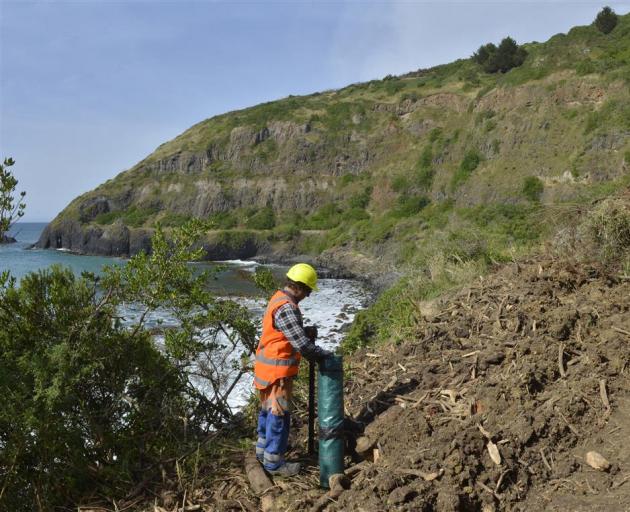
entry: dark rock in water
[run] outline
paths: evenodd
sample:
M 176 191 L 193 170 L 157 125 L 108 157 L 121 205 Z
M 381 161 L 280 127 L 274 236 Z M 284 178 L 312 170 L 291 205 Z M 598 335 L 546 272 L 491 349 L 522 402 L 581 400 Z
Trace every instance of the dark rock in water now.
M 110 225 L 104 226 L 89 224 L 82 224 L 75 220 L 66 219 L 49 224 L 44 230 L 34 247 L 46 249 L 64 249 L 81 254 L 129 257 L 141 252 L 150 253 L 153 230 L 148 228 L 131 228 L 118 221 Z M 204 260 L 248 259 L 267 249 L 264 241 L 259 240 L 255 235 L 247 236 L 226 236 L 209 240 L 203 243 L 205 253 Z M 90 206 L 97 209 L 103 208 L 102 203 L 96 202 Z
M 7 235 L 3 235 L 0 239 L 0 244 L 7 244 L 16 243 L 17 241 L 16 239 L 12 237 Z

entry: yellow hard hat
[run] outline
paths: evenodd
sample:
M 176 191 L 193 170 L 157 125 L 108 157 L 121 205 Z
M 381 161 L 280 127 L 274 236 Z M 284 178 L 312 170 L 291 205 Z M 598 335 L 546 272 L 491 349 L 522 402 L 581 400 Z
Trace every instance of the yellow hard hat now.
M 286 275 L 290 280 L 301 283 L 307 286 L 312 290 L 317 291 L 317 274 L 315 270 L 311 265 L 304 263 L 298 263 L 290 268 Z

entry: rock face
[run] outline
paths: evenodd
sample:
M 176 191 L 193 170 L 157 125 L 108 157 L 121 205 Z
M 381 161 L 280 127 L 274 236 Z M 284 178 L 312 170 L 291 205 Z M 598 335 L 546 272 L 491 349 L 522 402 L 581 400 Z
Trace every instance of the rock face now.
M 150 253 L 153 229 L 137 228 L 129 228 L 120 222 L 103 228 L 95 226 L 83 226 L 79 222 L 68 220 L 63 220 L 58 223 L 52 223 L 47 226 L 35 246 L 44 249 L 65 249 L 80 254 L 129 257 L 141 252 Z M 268 251 L 268 244 L 260 240 L 253 234 L 246 234 L 240 237 L 230 236 L 220 236 L 210 237 L 202 243 L 206 253 L 205 259 L 212 261 L 234 259 L 245 259 L 254 257 L 261 251 Z
M 51 223 L 45 229 L 36 245 L 38 248 L 64 249 L 83 254 L 98 254 L 108 256 L 128 256 L 132 254 L 130 250 L 130 229 L 119 223 L 105 229 L 95 226 L 84 226 L 77 221 L 69 220 L 62 220 L 57 223 Z M 134 248 L 143 247 L 143 242 L 134 236 Z M 148 241 L 151 236 L 146 236 Z

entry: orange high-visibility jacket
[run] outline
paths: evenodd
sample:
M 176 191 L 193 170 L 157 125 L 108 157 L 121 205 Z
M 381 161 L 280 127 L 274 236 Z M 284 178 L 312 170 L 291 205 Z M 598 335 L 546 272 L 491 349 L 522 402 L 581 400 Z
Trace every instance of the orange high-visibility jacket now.
M 301 354 L 297 352 L 282 332 L 274 327 L 273 317 L 278 308 L 288 303 L 299 310 L 298 306 L 284 291 L 277 291 L 271 298 L 263 318 L 262 335 L 256 353 L 256 358 L 254 368 L 254 386 L 259 389 L 264 389 L 278 379 L 296 375 L 298 372 Z

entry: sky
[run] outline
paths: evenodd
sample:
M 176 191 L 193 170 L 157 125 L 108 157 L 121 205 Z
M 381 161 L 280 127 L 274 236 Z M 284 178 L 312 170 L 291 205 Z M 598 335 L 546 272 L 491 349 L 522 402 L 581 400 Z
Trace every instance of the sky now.
M 621 15 L 630 11 L 630 1 L 499 0 L 489 1 L 382 1 L 362 0 L 314 1 L 94 0 L 56 1 L 0 0 L 0 158 L 12 157 L 19 190 L 27 190 L 25 221 L 49 221 L 74 198 L 134 165 L 160 145 L 196 123 L 217 114 L 292 95 L 302 95 L 441 64 L 470 56 L 480 45 L 510 36 L 520 43 L 545 40 L 576 25 L 589 24 L 605 4 Z

